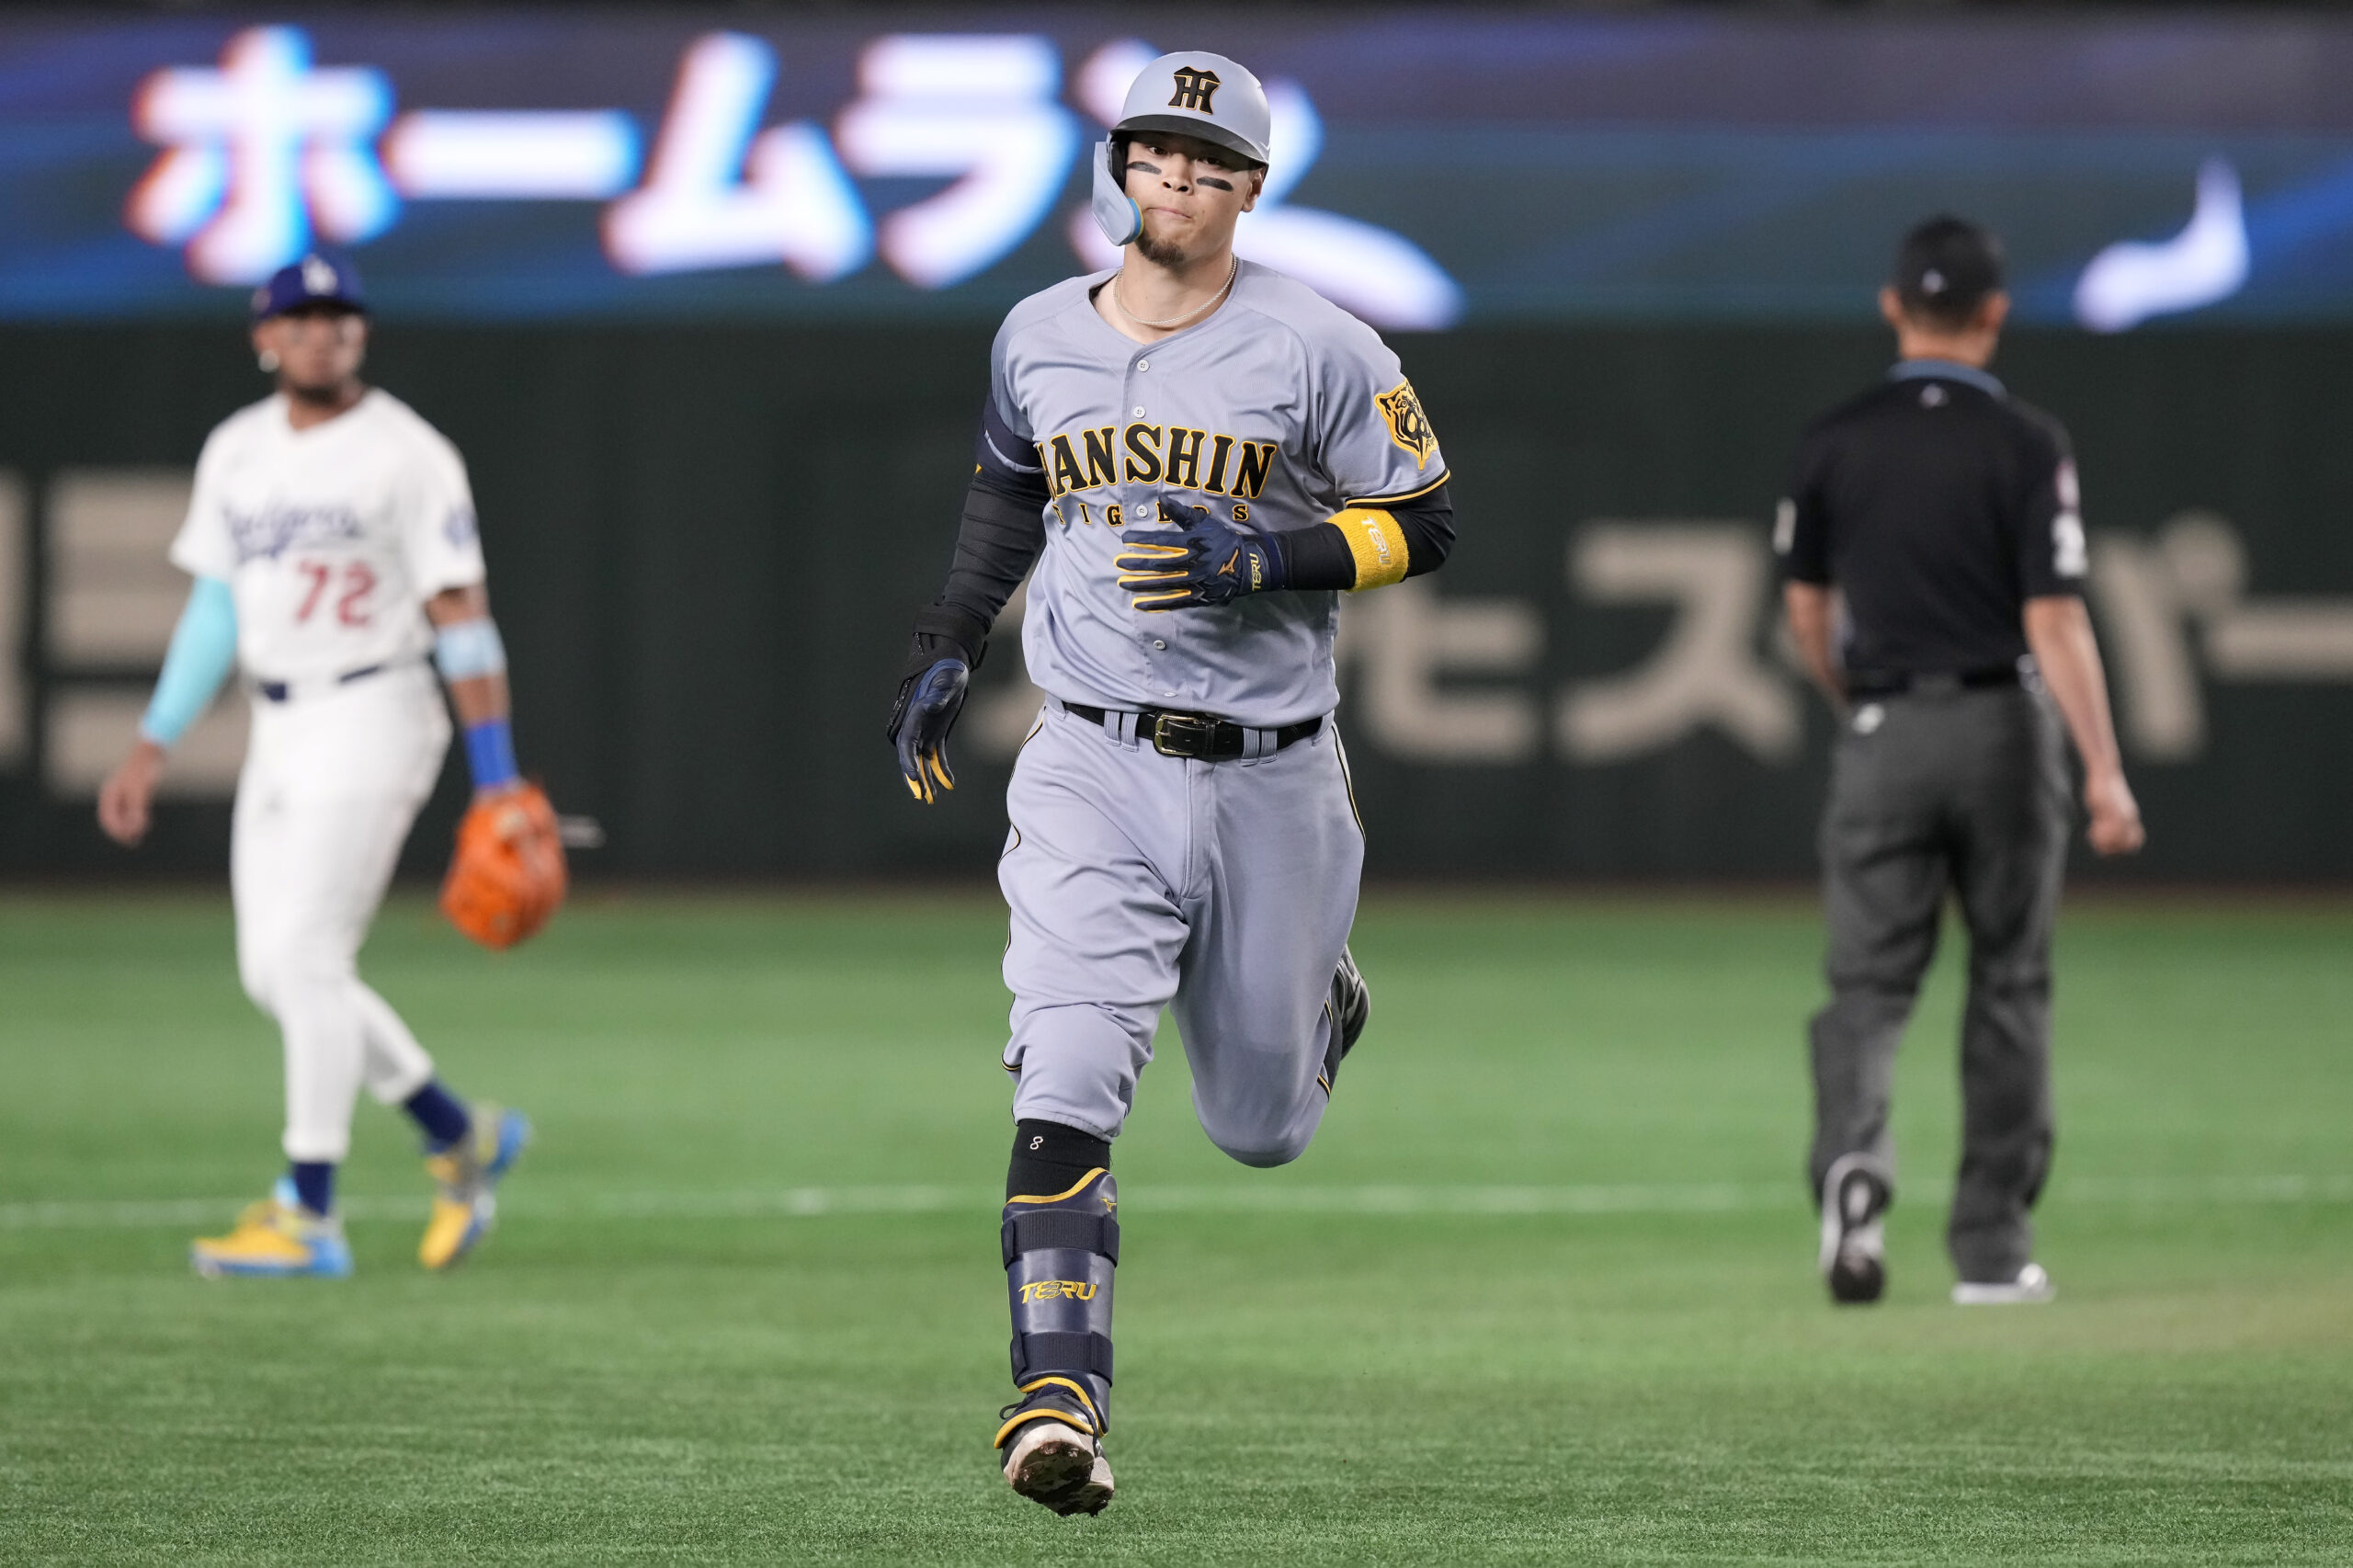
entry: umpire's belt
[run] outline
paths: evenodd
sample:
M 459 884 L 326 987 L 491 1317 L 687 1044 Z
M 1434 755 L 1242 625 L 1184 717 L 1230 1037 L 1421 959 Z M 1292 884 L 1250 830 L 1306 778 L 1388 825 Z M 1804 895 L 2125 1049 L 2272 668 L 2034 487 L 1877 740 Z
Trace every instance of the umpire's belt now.
M 273 703 L 284 703 L 295 697 L 314 694 L 325 687 L 351 685 L 412 661 L 392 661 L 379 663 L 348 670 L 331 677 L 300 683 L 268 680 L 256 681 L 253 688 L 260 697 Z
M 1956 672 L 1855 672 L 1847 681 L 1847 694 L 1854 699 L 1875 699 L 1909 694 L 1927 695 L 1962 690 L 2016 687 L 2022 683 L 2020 671 L 2015 664 Z
M 1112 710 L 1064 701 L 1063 710 L 1087 722 L 1109 728 L 1113 720 L 1123 737 L 1131 733 L 1138 741 L 1149 740 L 1154 750 L 1167 756 L 1208 760 L 1224 760 L 1266 756 L 1318 733 L 1324 721 L 1322 715 L 1277 729 L 1252 729 L 1211 715 L 1151 710 Z

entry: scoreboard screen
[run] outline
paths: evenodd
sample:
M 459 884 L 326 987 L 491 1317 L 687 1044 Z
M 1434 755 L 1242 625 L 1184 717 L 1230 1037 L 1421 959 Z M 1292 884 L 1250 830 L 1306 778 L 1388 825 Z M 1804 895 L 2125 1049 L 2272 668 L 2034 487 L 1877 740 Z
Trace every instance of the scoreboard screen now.
M 1185 37 L 1141 37 L 1097 12 L 977 6 L 790 19 L 678 9 L 170 17 L 47 11 L 0 17 L 0 319 L 232 317 L 256 279 L 314 245 L 356 258 L 383 314 L 407 318 L 992 319 L 1024 293 L 1109 259 L 1084 214 L 1088 163 L 1139 64 L 1165 50 L 1199 42 L 1251 64 L 1271 99 L 1274 165 L 1238 244 L 1389 331 L 1483 323 L 1864 320 L 1895 235 L 1921 215 L 1949 209 L 1994 225 L 2008 242 L 2020 320 L 2112 331 L 2188 321 L 2246 324 L 2353 319 L 2353 21 L 2311 15 L 2197 13 L 1987 16 L 1550 15 L 1434 7 L 1356 17 L 1257 10 L 1201 14 Z

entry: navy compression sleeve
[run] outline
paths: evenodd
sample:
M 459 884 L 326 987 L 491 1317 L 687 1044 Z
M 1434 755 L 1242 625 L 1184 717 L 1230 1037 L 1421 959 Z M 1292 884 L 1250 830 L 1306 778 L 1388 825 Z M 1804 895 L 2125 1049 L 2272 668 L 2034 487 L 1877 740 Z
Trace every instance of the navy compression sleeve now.
M 1051 497 L 1043 472 L 1033 461 L 1034 455 L 1004 423 L 992 402 L 986 406 L 949 574 L 940 595 L 917 618 L 916 634 L 950 643 L 972 666 L 978 664 L 989 631 L 1013 592 L 1041 553 L 1045 540 L 1043 512 Z

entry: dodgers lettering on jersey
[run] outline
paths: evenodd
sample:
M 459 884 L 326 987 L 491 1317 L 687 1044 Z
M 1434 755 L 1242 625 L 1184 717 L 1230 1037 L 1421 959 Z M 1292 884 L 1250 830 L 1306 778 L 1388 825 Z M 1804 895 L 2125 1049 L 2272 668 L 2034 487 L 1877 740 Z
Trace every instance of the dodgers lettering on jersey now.
M 405 404 L 381 390 L 370 390 L 350 410 L 300 432 L 288 420 L 285 400 L 275 396 L 239 411 L 212 431 L 199 460 L 189 513 L 170 551 L 173 562 L 193 574 L 229 581 L 237 605 L 240 665 L 256 679 L 297 682 L 330 680 L 350 670 L 426 657 L 433 644 L 423 602 L 445 589 L 482 583 L 485 573 L 464 465 L 453 446 Z
M 1051 491 L 1046 545 L 1030 584 L 1023 642 L 1031 680 L 1054 697 L 1099 707 L 1199 710 L 1256 727 L 1279 726 L 1328 712 L 1338 704 L 1333 657 L 1338 596 L 1329 591 L 1279 591 L 1164 614 L 1135 611 L 1111 563 L 1128 530 L 1156 528 L 1158 500 L 1215 508 L 1236 520 L 1276 532 L 1311 528 L 1347 506 L 1403 501 L 1445 483 L 1446 463 L 1396 358 L 1371 329 L 1287 276 L 1245 261 L 1229 300 L 1202 324 L 1148 346 L 1123 336 L 1098 315 L 1090 294 L 1110 273 L 1070 279 L 1025 301 L 1007 315 L 992 352 L 993 392 L 999 418 L 1034 449 Z

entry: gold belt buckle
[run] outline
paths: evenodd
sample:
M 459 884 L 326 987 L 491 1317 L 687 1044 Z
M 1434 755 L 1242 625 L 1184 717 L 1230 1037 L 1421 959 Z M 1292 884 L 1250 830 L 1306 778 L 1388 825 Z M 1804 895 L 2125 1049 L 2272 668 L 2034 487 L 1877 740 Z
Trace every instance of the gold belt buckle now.
M 1213 741 L 1216 721 L 1198 715 L 1164 713 L 1156 716 L 1151 739 L 1156 752 L 1168 756 L 1197 759 L 1207 756 Z

